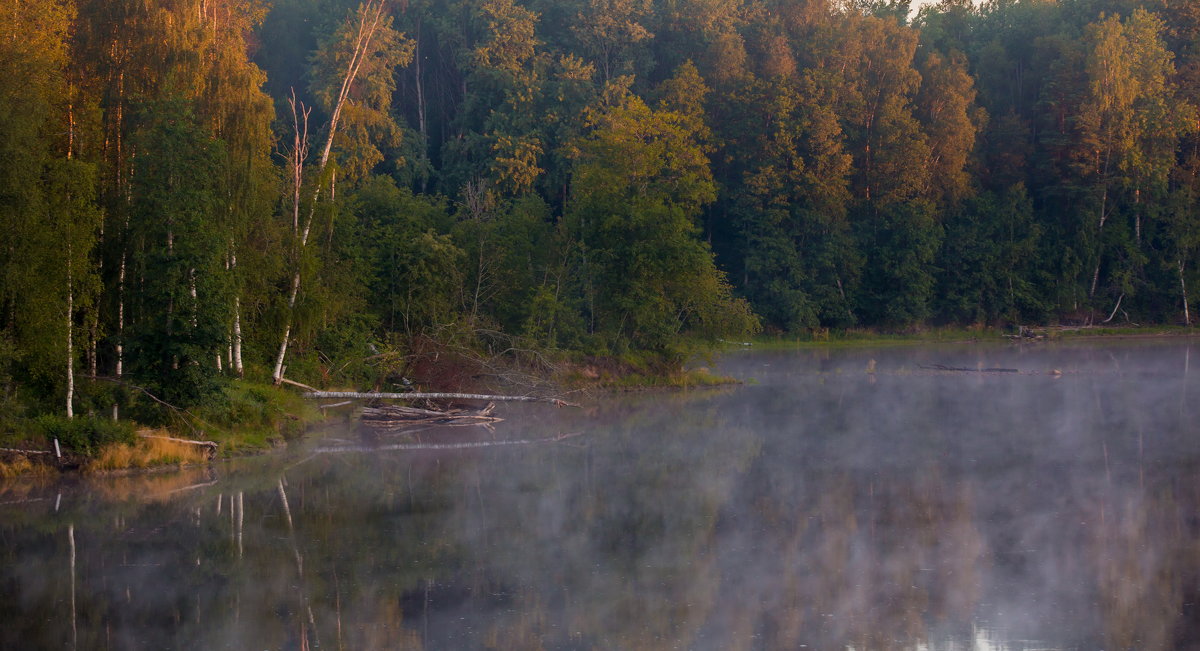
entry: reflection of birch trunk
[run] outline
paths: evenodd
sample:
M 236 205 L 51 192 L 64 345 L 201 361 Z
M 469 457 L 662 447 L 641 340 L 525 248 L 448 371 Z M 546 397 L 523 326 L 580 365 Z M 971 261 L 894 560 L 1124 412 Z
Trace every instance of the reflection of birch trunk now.
M 242 558 L 244 553 L 243 544 L 244 516 L 244 493 L 240 491 L 237 493 L 236 508 L 236 535 L 238 554 L 238 559 Z M 234 498 L 231 495 L 231 506 Z
M 283 477 L 278 480 L 278 490 L 281 500 L 288 528 L 290 542 L 297 567 L 301 596 L 316 647 L 320 646 L 318 633 L 314 615 L 308 598 L 304 580 L 303 559 L 298 546 L 295 533 L 294 524 L 287 497 Z M 304 643 L 307 644 L 307 636 L 304 636 Z
M 70 594 L 71 608 L 72 649 L 78 649 L 77 621 L 76 598 L 76 549 L 73 522 L 68 527 L 69 551 L 69 558 L 71 578 Z
M 1177 263 L 1183 306 L 1185 321 L 1185 325 L 1190 326 L 1190 317 L 1188 297 L 1184 272 L 1185 272 L 1185 265 L 1183 259 L 1179 258 Z
M 324 173 L 337 131 L 338 123 L 352 87 L 369 52 L 376 32 L 383 21 L 385 5 L 385 0 L 369 0 L 360 7 L 358 14 L 358 24 L 353 53 L 349 62 L 330 118 L 329 131 L 322 151 L 317 170 L 318 178 Z M 289 337 L 292 329 L 296 302 L 301 285 L 302 260 L 311 229 L 320 192 L 320 184 L 314 189 L 304 226 L 299 238 L 294 269 L 288 297 L 287 313 L 281 341 L 274 367 L 273 378 L 276 385 L 282 380 Z M 301 127 L 296 110 L 296 101 L 293 94 L 291 101 L 296 135 L 293 168 L 293 228 L 299 228 L 299 203 L 300 191 L 303 181 L 303 154 L 307 154 L 307 124 L 308 112 L 301 103 L 300 107 L 303 118 L 303 136 L 299 136 Z

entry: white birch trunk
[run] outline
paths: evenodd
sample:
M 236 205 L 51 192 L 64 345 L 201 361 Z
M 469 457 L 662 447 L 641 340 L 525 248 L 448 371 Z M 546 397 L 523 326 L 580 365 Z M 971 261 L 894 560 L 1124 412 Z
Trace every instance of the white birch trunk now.
M 74 415 L 73 408 L 74 384 L 73 355 L 74 357 L 73 342 L 73 275 L 70 244 L 68 241 L 67 260 L 67 293 L 66 326 L 66 377 L 67 381 L 66 396 L 66 417 L 71 420 Z
M 232 363 L 235 374 L 239 377 L 243 377 L 244 373 L 244 369 L 242 357 L 242 336 L 240 320 L 240 298 L 235 295 L 234 304 L 234 317 L 233 330 L 232 353 Z
M 118 276 L 118 317 L 117 330 L 118 336 L 117 343 L 115 347 L 116 358 L 115 369 L 115 376 L 120 379 L 123 374 L 123 345 L 122 343 L 124 331 L 124 293 L 126 270 L 126 254 L 123 252 L 121 257 Z
M 1181 291 L 1185 321 L 1185 325 L 1190 326 L 1190 317 L 1189 304 L 1185 279 L 1184 273 L 1185 271 L 1185 265 L 1183 260 L 1179 258 L 1178 263 L 1179 278 L 1181 287 Z
M 359 23 L 352 58 L 348 64 L 330 120 L 329 132 L 319 160 L 318 177 L 326 167 L 336 133 L 339 119 L 354 82 L 369 51 L 374 35 L 383 19 L 385 4 L 384 0 L 369 0 L 359 11 Z M 288 299 L 288 311 L 277 357 L 274 364 L 273 381 L 278 385 L 281 381 L 294 314 L 294 309 L 301 282 L 301 261 L 310 234 L 320 190 L 319 186 L 313 191 L 313 196 L 300 238 L 296 263 Z M 306 151 L 307 145 L 298 139 L 295 144 L 299 150 L 294 152 L 297 160 L 294 169 L 294 228 L 299 226 L 299 196 L 302 177 L 302 152 Z M 307 133 L 307 112 L 302 110 L 304 121 L 304 140 Z M 298 120 L 293 104 L 293 118 Z M 300 126 L 297 122 L 294 126 L 299 132 Z
M 73 523 L 70 523 L 68 530 L 69 552 L 69 559 L 71 578 L 71 592 L 70 596 L 71 600 L 72 636 L 72 649 L 78 649 L 77 616 L 76 591 L 76 547 Z

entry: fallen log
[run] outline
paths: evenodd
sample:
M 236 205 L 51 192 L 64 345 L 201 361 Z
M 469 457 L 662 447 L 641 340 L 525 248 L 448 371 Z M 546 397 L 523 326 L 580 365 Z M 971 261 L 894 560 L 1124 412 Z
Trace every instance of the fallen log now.
M 919 365 L 920 369 L 954 372 L 970 372 L 993 373 L 1019 373 L 1019 369 L 1005 368 L 979 368 L 951 367 L 939 364 L 932 365 Z
M 214 448 L 220 447 L 218 443 L 213 441 L 206 441 L 182 439 L 178 438 L 160 435 L 142 434 L 137 435 L 142 438 L 153 439 L 161 439 L 181 443 Z
M 159 439 L 166 440 L 178 443 L 194 445 L 208 448 L 208 457 L 211 459 L 215 457 L 219 446 L 218 442 L 210 441 L 190 440 L 160 435 L 142 434 L 139 433 L 138 436 L 147 439 Z
M 565 406 L 578 407 L 580 406 L 557 398 L 534 396 L 514 396 L 456 393 L 435 393 L 415 392 L 403 393 L 311 391 L 302 395 L 307 398 L 324 399 L 359 399 L 372 400 L 376 399 L 421 400 L 476 400 L 530 402 L 545 402 L 561 407 Z
M 18 449 L 10 448 L 0 448 L 0 452 L 18 454 L 28 455 L 51 454 L 51 451 Z
M 317 392 L 318 390 L 308 385 L 285 378 L 281 377 L 279 379 L 280 383 L 286 384 L 300 388 L 312 392 Z

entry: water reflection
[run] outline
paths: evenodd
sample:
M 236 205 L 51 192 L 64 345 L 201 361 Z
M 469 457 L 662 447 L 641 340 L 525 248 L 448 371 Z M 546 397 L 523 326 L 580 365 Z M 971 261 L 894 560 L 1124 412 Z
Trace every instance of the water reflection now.
M 1188 343 L 1116 346 L 915 348 L 741 355 L 725 362 L 728 371 L 757 381 L 735 389 L 598 398 L 585 411 L 512 406 L 495 432 L 458 428 L 383 441 L 348 429 L 308 443 L 284 455 L 244 460 L 201 471 L 0 488 L 0 648 L 267 648 L 960 649 L 1186 648 L 1200 644 L 1200 472 Z M 932 364 L 966 368 L 1018 368 L 1018 374 L 929 371 Z

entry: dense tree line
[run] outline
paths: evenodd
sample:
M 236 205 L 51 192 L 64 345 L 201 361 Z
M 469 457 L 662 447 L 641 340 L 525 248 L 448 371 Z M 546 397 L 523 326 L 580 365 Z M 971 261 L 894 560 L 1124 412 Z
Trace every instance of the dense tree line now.
M 779 330 L 1051 321 L 1187 323 L 1200 239 L 1200 124 L 1200 10 L 1190 0 L 947 0 L 912 15 L 904 0 L 328 0 L 13 0 L 0 14 L 0 362 L 8 403 L 74 408 L 76 375 L 130 377 L 180 405 L 202 400 L 225 378 L 248 372 L 316 378 L 380 350 L 403 350 L 420 338 L 607 354 L 640 351 L 679 361 L 702 343 L 764 327 Z

